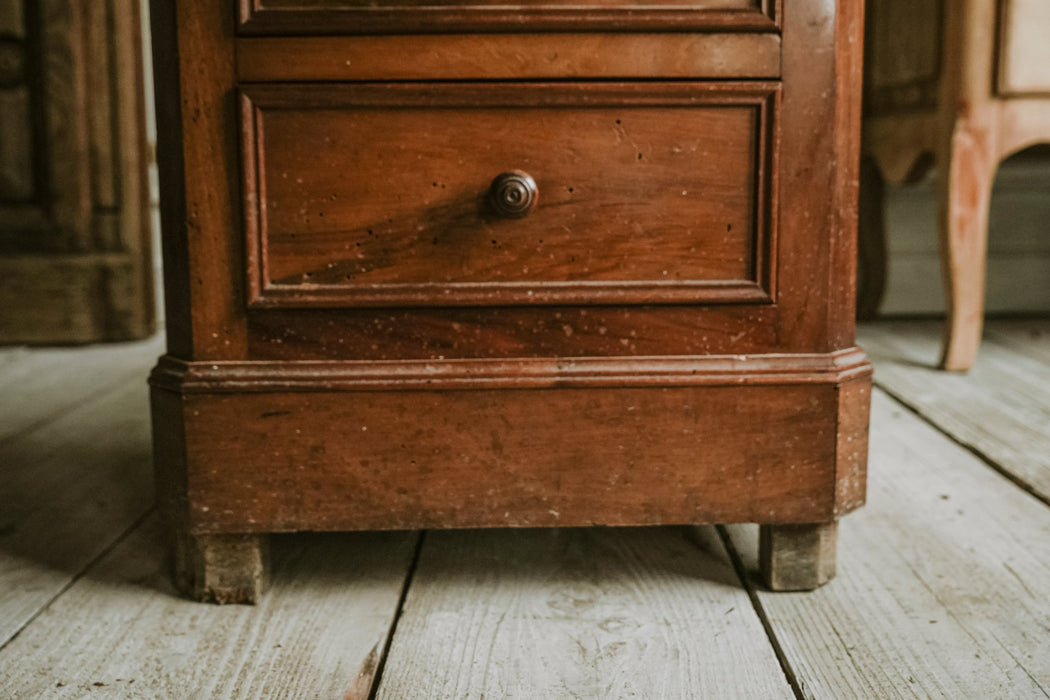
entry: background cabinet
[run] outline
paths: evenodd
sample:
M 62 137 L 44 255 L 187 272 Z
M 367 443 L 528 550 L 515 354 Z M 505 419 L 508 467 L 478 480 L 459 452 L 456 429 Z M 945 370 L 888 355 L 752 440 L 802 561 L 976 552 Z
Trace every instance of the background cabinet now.
M 860 304 L 871 312 L 877 306 L 881 285 L 881 181 L 899 183 L 917 179 L 932 162 L 939 174 L 941 249 L 948 317 L 941 363 L 946 369 L 965 370 L 972 365 L 980 340 L 983 319 L 988 208 L 992 185 L 1000 160 L 1033 144 L 1050 141 L 1050 75 L 1045 37 L 1050 29 L 1050 5 L 1024 0 L 967 0 L 963 2 L 878 0 L 868 3 L 868 51 L 864 150 L 872 156 L 874 166 L 866 170 L 864 191 L 870 194 L 868 226 L 872 243 L 873 279 Z
M 0 343 L 72 343 L 143 338 L 154 331 L 150 214 L 140 15 L 137 2 L 80 2 L 69 0 L 0 0 Z

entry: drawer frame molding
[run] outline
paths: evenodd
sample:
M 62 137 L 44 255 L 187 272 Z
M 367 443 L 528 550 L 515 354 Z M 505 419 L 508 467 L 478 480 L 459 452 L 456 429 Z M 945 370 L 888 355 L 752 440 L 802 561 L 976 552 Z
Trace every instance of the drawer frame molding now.
M 577 358 L 500 361 L 355 363 L 188 362 L 166 355 L 151 375 L 154 420 L 159 429 L 158 474 L 168 511 L 179 513 L 181 532 L 195 536 L 225 533 L 449 527 L 624 525 L 746 522 L 803 524 L 833 521 L 864 504 L 871 366 L 859 348 L 824 354 L 661 358 Z M 552 428 L 571 414 L 574 428 L 554 436 Z M 164 445 L 170 425 L 180 426 L 178 442 Z M 498 440 L 495 451 L 469 448 Z M 228 458 L 252 450 L 253 459 Z
M 554 3 L 536 3 L 530 7 L 468 6 L 436 3 L 380 7 L 333 3 L 308 9 L 272 6 L 265 0 L 239 0 L 237 32 L 243 35 L 307 35 L 403 33 L 408 34 L 462 32 L 511 32 L 522 26 L 541 31 L 573 31 L 585 27 L 591 31 L 615 31 L 627 26 L 633 29 L 715 30 L 778 31 L 780 26 L 782 0 L 755 0 L 751 3 L 738 2 L 736 8 L 726 0 L 698 0 L 688 4 L 652 3 L 640 2 L 633 6 L 585 7 Z
M 433 307 L 490 305 L 499 306 L 633 304 L 770 304 L 776 301 L 777 186 L 773 174 L 778 172 L 780 83 L 756 82 L 630 84 L 528 83 L 500 86 L 467 83 L 318 84 L 241 85 L 240 92 L 248 306 L 258 308 Z M 301 110 L 392 107 L 398 109 L 500 107 L 543 108 L 600 106 L 619 107 L 749 108 L 755 110 L 750 279 L 520 281 L 345 284 L 306 283 L 290 284 L 270 280 L 264 156 L 265 148 L 264 112 L 286 108 Z

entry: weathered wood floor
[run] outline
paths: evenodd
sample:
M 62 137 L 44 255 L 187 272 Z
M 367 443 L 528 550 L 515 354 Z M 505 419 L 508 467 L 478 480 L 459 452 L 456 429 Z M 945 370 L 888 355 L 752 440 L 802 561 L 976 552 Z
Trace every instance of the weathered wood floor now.
M 827 587 L 809 594 L 770 594 L 753 583 L 754 527 L 282 535 L 275 541 L 274 586 L 258 607 L 200 605 L 177 598 L 168 581 L 152 500 L 145 374 L 162 347 L 158 340 L 120 347 L 71 350 L 0 349 L 0 698 L 789 698 L 1050 698 L 1050 321 L 991 322 L 976 370 L 964 377 L 934 371 L 940 327 L 935 323 L 899 323 L 862 327 L 861 340 L 876 361 L 868 506 L 845 519 L 840 531 L 839 576 Z

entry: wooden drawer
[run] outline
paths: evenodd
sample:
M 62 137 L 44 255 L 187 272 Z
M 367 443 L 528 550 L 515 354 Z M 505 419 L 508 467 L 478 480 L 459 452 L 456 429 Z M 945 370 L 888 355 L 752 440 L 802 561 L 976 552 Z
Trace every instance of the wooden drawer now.
M 778 0 L 667 0 L 658 3 L 623 0 L 556 0 L 512 5 L 499 0 L 474 0 L 468 2 L 445 0 L 320 0 L 307 4 L 297 0 L 251 0 L 239 3 L 239 32 L 243 34 L 355 34 L 384 32 L 407 33 L 441 33 L 453 31 L 507 31 L 526 26 L 536 29 L 572 31 L 672 27 L 678 30 L 709 28 L 757 29 L 768 30 L 776 27 Z
M 243 87 L 244 165 L 250 304 L 267 307 L 420 305 L 770 302 L 774 295 L 774 247 L 777 83 L 255 85 Z M 520 219 L 499 212 L 489 198 L 490 185 L 502 172 L 526 172 L 536 185 L 535 207 Z

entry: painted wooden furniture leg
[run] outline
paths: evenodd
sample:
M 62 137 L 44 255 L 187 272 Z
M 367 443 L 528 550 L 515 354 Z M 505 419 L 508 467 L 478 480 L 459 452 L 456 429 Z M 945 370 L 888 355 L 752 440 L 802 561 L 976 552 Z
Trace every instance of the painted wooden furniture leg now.
M 988 213 L 992 185 L 996 164 L 990 131 L 960 119 L 953 130 L 942 161 L 940 193 L 940 235 L 942 268 L 947 309 L 947 320 L 940 364 L 943 369 L 953 371 L 966 371 L 974 364 L 980 341 L 983 325 Z
M 186 594 L 199 601 L 226 604 L 238 603 L 255 604 L 260 598 L 268 583 L 269 563 L 269 537 L 265 535 L 224 535 L 188 535 L 181 538 L 176 548 L 175 577 L 178 587 Z
M 762 576 L 766 585 L 773 591 L 802 591 L 816 589 L 834 578 L 836 569 L 837 522 L 815 524 L 765 525 L 760 527 L 759 559 Z

